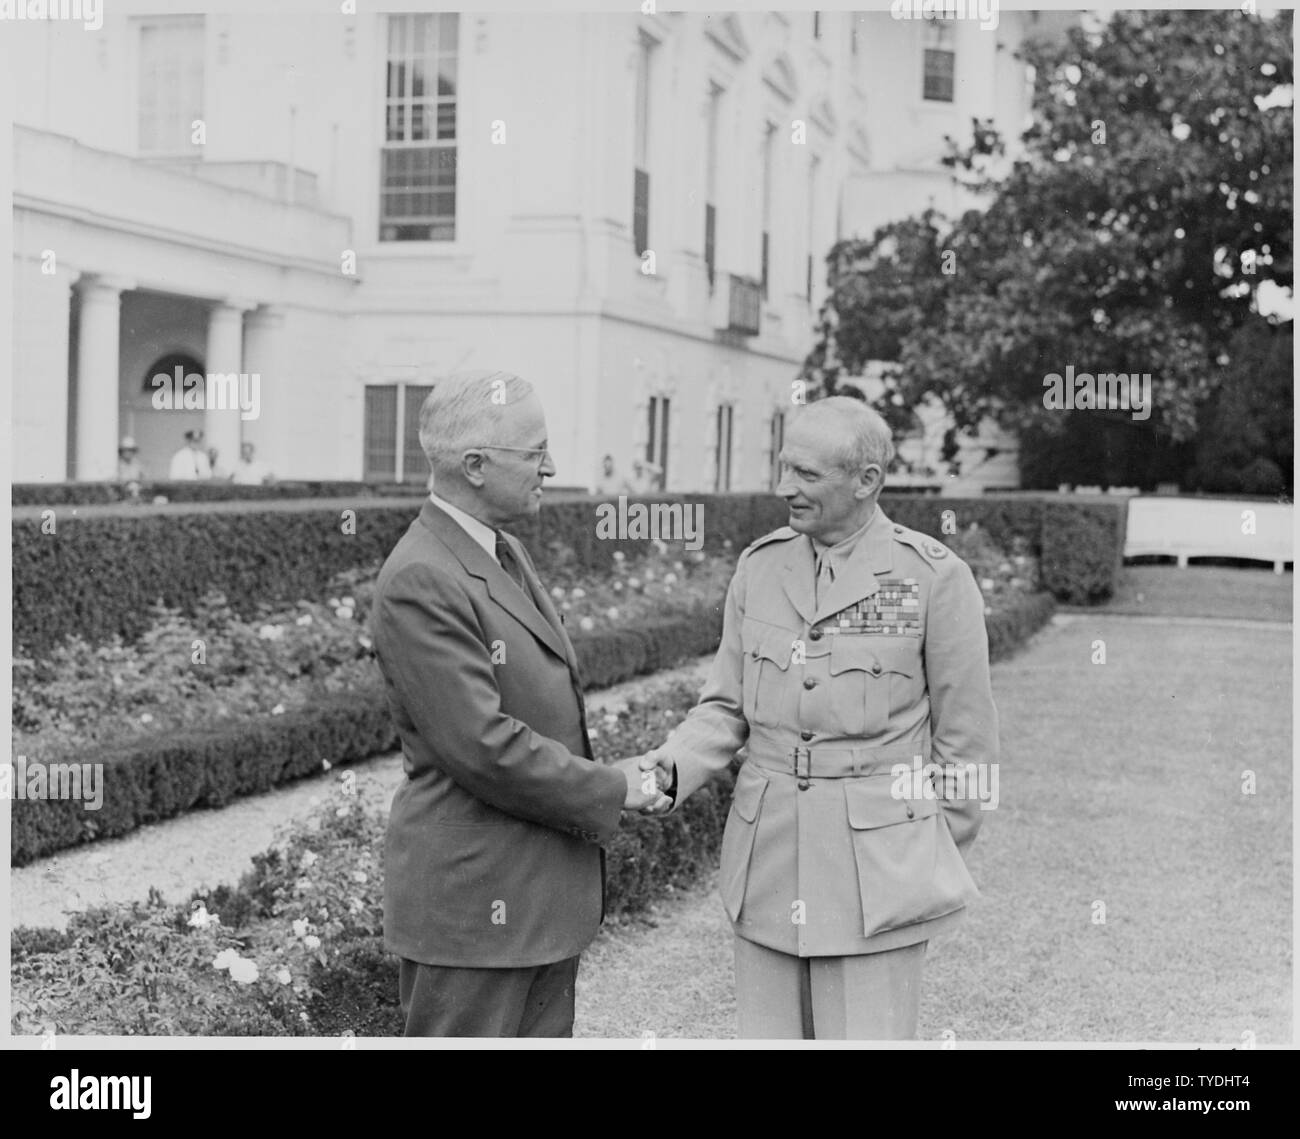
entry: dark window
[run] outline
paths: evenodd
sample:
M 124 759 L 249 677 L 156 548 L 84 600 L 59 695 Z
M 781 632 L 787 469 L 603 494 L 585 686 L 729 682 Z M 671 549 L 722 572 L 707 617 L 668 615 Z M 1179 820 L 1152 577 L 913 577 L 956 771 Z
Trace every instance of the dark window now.
M 731 404 L 719 405 L 716 414 L 715 475 L 715 492 L 729 491 L 731 484 L 732 433 L 734 408 Z
M 659 489 L 666 487 L 668 472 L 668 456 L 670 400 L 666 397 L 652 396 L 649 401 L 648 413 L 649 419 L 646 452 L 646 460 L 657 465 L 660 469 L 659 480 Z
M 811 303 L 812 294 L 813 272 L 813 257 L 810 252 L 806 258 L 806 272 L 805 295 L 807 300 Z
M 955 50 L 952 20 L 936 19 L 928 22 L 925 28 L 923 95 L 925 100 L 952 102 L 954 98 Z
M 770 490 L 775 491 L 780 481 L 780 455 L 784 442 L 785 412 L 779 411 L 773 414 L 770 424 Z
M 710 292 L 714 290 L 716 263 L 716 207 L 711 204 L 706 204 L 705 221 L 705 241 L 704 256 Z
M 380 241 L 455 240 L 457 148 L 456 144 L 458 20 L 456 13 L 390 15 L 388 19 L 388 57 L 385 108 L 385 139 L 381 156 Z
M 813 18 L 813 35 L 814 39 L 821 39 L 821 20 L 820 11 L 815 10 L 812 14 Z
M 426 482 L 430 471 L 430 467 L 419 440 L 420 410 L 424 400 L 432 390 L 432 385 L 403 385 L 404 420 L 403 431 L 402 482 Z
M 364 481 L 395 481 L 396 469 L 397 386 L 367 385 L 365 389 L 365 425 L 363 475 Z
M 761 236 L 761 274 L 760 285 L 761 295 L 764 300 L 768 300 L 769 268 L 769 252 L 770 236 L 766 229 Z
M 645 170 L 638 169 L 634 170 L 634 201 L 633 220 L 634 242 L 638 257 L 649 249 L 648 234 L 649 176 Z

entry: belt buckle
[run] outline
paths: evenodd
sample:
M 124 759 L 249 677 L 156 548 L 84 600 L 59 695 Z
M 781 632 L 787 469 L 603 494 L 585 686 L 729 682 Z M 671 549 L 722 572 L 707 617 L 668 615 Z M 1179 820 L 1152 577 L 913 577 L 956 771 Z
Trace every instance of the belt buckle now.
M 795 746 L 793 750 L 794 773 L 799 780 L 801 789 L 806 789 L 811 776 L 811 748 Z

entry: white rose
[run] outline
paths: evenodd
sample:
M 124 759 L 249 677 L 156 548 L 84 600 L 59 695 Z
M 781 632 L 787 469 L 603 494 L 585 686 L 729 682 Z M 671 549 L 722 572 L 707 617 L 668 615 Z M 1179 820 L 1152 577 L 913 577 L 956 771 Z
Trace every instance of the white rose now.
M 232 980 L 242 984 L 251 984 L 258 979 L 259 972 L 256 963 L 249 959 L 238 957 L 229 965 L 229 972 Z

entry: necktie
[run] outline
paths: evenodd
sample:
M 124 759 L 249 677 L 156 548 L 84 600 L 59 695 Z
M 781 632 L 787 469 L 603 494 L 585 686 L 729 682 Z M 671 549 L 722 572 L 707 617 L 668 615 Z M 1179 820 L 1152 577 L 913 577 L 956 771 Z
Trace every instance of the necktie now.
M 815 603 L 819 608 L 828 595 L 834 580 L 834 574 L 828 549 L 824 549 L 817 558 L 815 592 Z
M 522 571 L 518 563 L 500 531 L 496 532 L 495 548 L 496 556 L 502 568 L 511 578 L 525 595 L 531 599 Z

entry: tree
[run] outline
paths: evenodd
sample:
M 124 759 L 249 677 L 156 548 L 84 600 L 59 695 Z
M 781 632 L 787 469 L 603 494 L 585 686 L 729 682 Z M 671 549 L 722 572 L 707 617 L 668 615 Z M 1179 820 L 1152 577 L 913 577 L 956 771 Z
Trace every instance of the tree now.
M 1195 436 L 1198 412 L 1223 380 L 1235 332 L 1251 318 L 1253 300 L 1262 281 L 1292 287 L 1292 13 L 1263 18 L 1231 10 L 1119 12 L 1101 29 L 1070 28 L 1064 42 L 1029 41 L 1021 54 L 1035 69 L 1034 119 L 1009 170 L 1001 140 L 988 122 L 975 121 L 972 141 L 946 159 L 958 178 L 989 201 L 952 222 L 932 212 L 882 227 L 870 239 L 839 242 L 828 256 L 830 290 L 803 375 L 828 392 L 871 359 L 888 359 L 886 403 L 896 394 L 910 407 L 932 393 L 944 403 L 961 430 L 972 430 L 986 414 L 1027 436 L 1051 440 L 1107 417 L 1170 445 Z M 1150 374 L 1155 410 L 1144 422 L 1124 410 L 1062 412 L 1044 407 L 1044 378 L 1071 365 L 1078 371 Z

